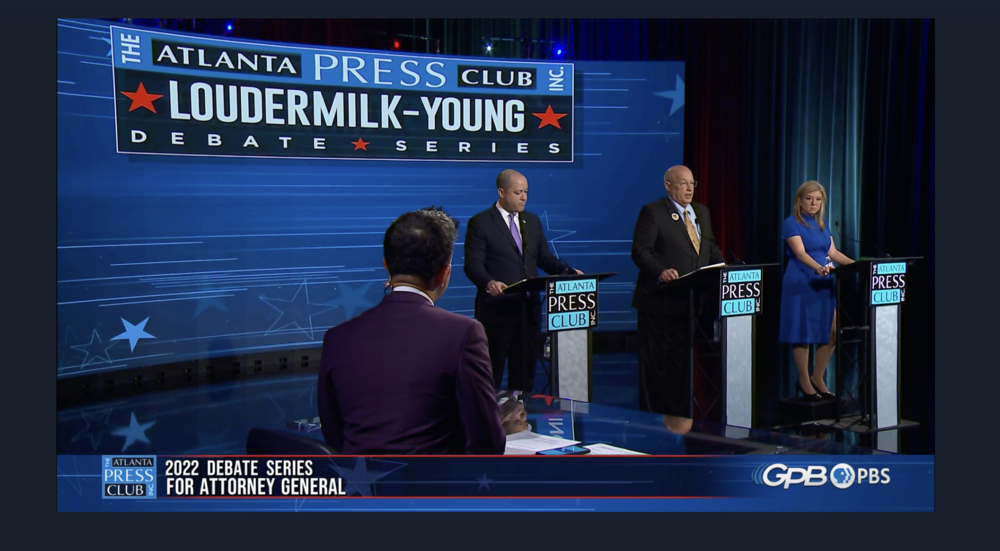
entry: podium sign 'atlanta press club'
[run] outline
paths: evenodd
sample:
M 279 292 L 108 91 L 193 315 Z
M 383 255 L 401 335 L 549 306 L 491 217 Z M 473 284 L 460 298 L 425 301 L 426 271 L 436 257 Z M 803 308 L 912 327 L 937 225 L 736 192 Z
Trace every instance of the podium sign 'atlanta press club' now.
M 902 303 L 905 299 L 906 285 L 906 262 L 882 262 L 871 264 L 871 285 L 870 306 L 875 307 Z
M 720 276 L 720 316 L 725 317 L 749 315 L 759 315 L 762 311 L 762 294 L 763 286 L 761 269 L 722 268 Z
M 574 64 L 477 60 L 323 48 L 281 46 L 112 27 L 118 153 L 133 154 L 391 160 L 573 162 L 574 108 Z
M 598 279 L 552 280 L 548 281 L 547 296 L 547 330 L 551 332 L 582 329 L 592 329 L 598 326 L 597 312 L 598 308 Z

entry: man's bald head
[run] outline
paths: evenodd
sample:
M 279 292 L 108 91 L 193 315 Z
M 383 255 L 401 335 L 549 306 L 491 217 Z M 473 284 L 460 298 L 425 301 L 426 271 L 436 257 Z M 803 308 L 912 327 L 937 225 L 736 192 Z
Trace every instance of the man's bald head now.
M 664 185 L 668 196 L 682 207 L 686 207 L 692 202 L 694 189 L 697 184 L 691 170 L 685 166 L 681 165 L 676 165 L 668 169 L 664 175 Z
M 496 183 L 498 189 L 508 190 L 513 182 L 517 179 L 524 179 L 525 177 L 519 172 L 513 169 L 505 169 L 497 176 Z
M 511 169 L 505 169 L 497 177 L 497 186 L 500 206 L 509 213 L 519 213 L 523 211 L 526 203 L 528 186 L 526 177 L 518 171 Z
M 664 175 L 664 182 L 670 181 L 671 182 L 676 182 L 680 180 L 686 180 L 688 181 L 693 180 L 693 176 L 692 172 L 688 167 L 681 165 L 676 165 L 669 168 Z

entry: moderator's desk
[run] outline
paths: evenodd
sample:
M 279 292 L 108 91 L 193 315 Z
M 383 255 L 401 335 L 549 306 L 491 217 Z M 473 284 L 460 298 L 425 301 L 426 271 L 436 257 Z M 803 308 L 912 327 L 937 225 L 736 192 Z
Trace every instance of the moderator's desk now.
M 864 454 L 883 453 L 851 445 L 837 444 L 824 439 L 783 434 L 766 430 L 717 425 L 706 422 L 689 422 L 690 431 L 684 432 L 683 422 L 673 419 L 666 420 L 662 415 L 612 406 L 551 397 L 536 396 L 530 397 L 522 396 L 529 422 L 536 433 L 581 441 L 582 445 L 602 443 L 654 455 L 730 455 L 753 454 Z M 298 430 L 322 441 L 318 418 L 290 421 L 286 425 L 291 430 Z

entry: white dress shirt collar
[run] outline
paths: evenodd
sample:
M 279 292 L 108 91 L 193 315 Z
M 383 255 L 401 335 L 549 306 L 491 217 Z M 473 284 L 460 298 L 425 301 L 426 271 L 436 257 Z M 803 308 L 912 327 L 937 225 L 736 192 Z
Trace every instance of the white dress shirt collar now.
M 496 204 L 496 206 L 501 214 L 506 225 L 509 225 L 510 221 L 510 215 L 514 214 L 514 218 L 519 222 L 519 214 L 517 213 L 511 213 L 507 211 L 502 207 L 498 201 Z
M 692 205 L 688 204 L 686 208 L 681 206 L 681 205 L 668 196 L 668 199 L 672 202 L 676 209 L 678 213 L 683 217 L 685 211 L 688 213 L 693 223 L 697 218 L 695 212 Z
M 392 292 L 395 292 L 399 291 L 413 293 L 420 295 L 427 299 L 431 305 L 434 305 L 434 301 L 423 291 L 419 289 L 405 285 L 399 285 L 392 288 Z

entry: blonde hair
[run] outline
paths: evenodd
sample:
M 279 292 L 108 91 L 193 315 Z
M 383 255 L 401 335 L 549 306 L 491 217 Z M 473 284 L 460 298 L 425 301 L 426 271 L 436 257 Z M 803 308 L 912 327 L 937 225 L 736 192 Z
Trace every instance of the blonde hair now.
M 820 191 L 822 198 L 822 203 L 820 209 L 813 217 L 818 227 L 821 231 L 825 230 L 825 207 L 827 200 L 827 195 L 822 184 L 814 180 L 810 180 L 800 185 L 796 194 L 793 210 L 793 214 L 798 222 L 804 225 L 807 225 L 803 216 L 800 204 L 800 200 L 807 195 L 816 191 Z

